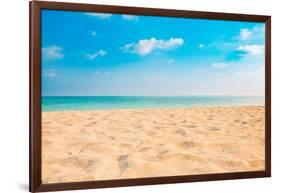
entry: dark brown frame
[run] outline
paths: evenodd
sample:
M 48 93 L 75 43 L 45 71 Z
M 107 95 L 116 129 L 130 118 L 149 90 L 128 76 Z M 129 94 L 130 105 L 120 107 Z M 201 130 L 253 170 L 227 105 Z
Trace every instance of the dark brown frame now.
M 115 187 L 158 184 L 191 182 L 249 178 L 271 177 L 271 16 L 224 13 L 205 12 L 147 8 L 135 7 L 113 6 L 87 4 L 33 1 L 30 4 L 30 136 L 29 153 L 30 159 L 29 166 L 30 170 L 29 179 L 29 188 L 30 192 L 68 190 L 96 188 Z M 266 24 L 266 29 L 265 33 L 266 37 L 265 60 L 265 171 L 259 171 L 207 174 L 179 176 L 157 177 L 127 179 L 77 182 L 65 183 L 42 184 L 41 179 L 41 9 L 67 10 L 72 11 L 99 12 L 106 13 L 131 14 L 142 15 L 175 17 L 196 18 L 222 20 L 242 21 L 261 22 Z

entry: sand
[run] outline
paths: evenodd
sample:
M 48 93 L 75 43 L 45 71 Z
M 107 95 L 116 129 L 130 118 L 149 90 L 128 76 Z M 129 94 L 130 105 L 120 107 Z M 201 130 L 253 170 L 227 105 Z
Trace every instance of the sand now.
M 75 111 L 53 112 L 42 112 L 42 177 L 43 183 L 54 183 L 117 179 L 150 177 L 184 175 L 264 170 L 265 163 L 264 134 L 265 130 L 264 115 L 264 107 L 258 106 L 239 107 L 202 107 L 170 109 L 142 109 Z

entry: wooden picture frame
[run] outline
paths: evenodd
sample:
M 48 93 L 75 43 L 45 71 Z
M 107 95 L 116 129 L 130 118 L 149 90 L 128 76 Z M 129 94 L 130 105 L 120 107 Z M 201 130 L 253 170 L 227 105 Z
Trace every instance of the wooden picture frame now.
M 29 2 L 30 8 L 30 145 L 30 167 L 30 192 L 70 190 L 96 188 L 119 187 L 125 186 L 148 185 L 156 184 L 177 183 L 203 181 L 222 180 L 267 177 L 271 177 L 271 16 L 222 13 L 176 10 L 148 8 L 134 7 L 114 6 L 87 4 L 53 2 L 35 1 Z M 42 184 L 41 175 L 41 147 L 42 143 L 41 138 L 41 65 L 41 11 L 42 9 L 92 12 L 142 15 L 155 16 L 162 16 L 188 18 L 235 21 L 239 21 L 258 22 L 265 23 L 265 112 L 265 170 L 261 171 L 252 171 L 228 173 L 202 174 L 194 175 L 137 178 L 110 180 L 92 181 L 79 182 L 59 183 Z

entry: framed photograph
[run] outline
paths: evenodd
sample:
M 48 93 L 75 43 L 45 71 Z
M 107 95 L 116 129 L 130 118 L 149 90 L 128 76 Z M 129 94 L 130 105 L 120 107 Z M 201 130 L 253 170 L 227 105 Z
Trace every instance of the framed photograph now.
M 32 1 L 30 5 L 30 191 L 34 192 L 156 184 L 266 177 L 271 177 L 271 20 L 270 16 L 206 12 L 85 4 Z

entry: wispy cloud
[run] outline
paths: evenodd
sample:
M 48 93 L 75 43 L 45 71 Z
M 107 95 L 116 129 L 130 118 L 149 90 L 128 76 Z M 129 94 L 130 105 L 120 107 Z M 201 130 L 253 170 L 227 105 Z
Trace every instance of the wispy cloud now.
M 264 38 L 264 33 L 265 29 L 264 26 L 259 25 L 252 28 L 241 28 L 239 32 L 239 34 L 237 34 L 230 39 L 228 40 L 219 40 L 214 42 L 208 43 L 202 43 L 198 45 L 199 50 L 200 49 L 205 48 L 212 49 L 216 49 L 225 53 L 227 53 L 227 58 L 231 60 L 234 59 L 234 60 L 242 58 L 246 54 L 247 54 L 246 50 L 243 49 L 247 48 L 240 47 L 239 49 L 239 46 L 251 45 L 252 44 L 257 44 L 257 42 L 263 42 Z
M 240 46 L 235 50 L 240 51 L 241 51 L 245 53 L 244 55 L 256 55 L 263 54 L 264 52 L 264 45 L 243 45 L 241 46 Z
M 244 28 L 240 30 L 240 39 L 242 40 L 246 40 L 250 38 L 253 32 L 246 28 Z
M 87 54 L 86 57 L 91 60 L 93 60 L 97 58 L 99 55 L 101 57 L 107 54 L 108 53 L 104 50 L 103 49 L 99 50 L 95 53 L 91 54 Z
M 265 30 L 264 26 L 260 27 L 262 26 L 256 26 L 252 28 L 244 28 L 240 29 L 240 31 L 239 35 L 234 37 L 234 39 L 239 40 L 245 41 L 254 39 L 261 38 L 264 36 L 264 32 Z
M 157 39 L 153 37 L 149 39 L 142 39 L 135 43 L 135 42 L 127 44 L 119 48 L 124 52 L 132 53 L 136 54 L 141 55 L 146 55 L 150 53 L 155 50 L 167 50 L 176 48 L 184 44 L 184 40 L 181 38 L 171 38 L 167 40 Z
M 205 45 L 201 43 L 201 44 L 198 45 L 198 48 L 205 48 L 206 46 Z
M 95 31 L 91 31 L 91 35 L 94 36 L 98 35 L 97 34 Z
M 94 17 L 101 19 L 109 19 L 112 15 L 113 14 L 101 13 L 94 13 L 89 12 L 85 13 L 86 15 Z
M 236 45 L 236 47 L 234 48 L 227 54 L 226 59 L 229 60 L 233 61 L 235 60 L 239 60 L 246 57 L 260 56 L 261 55 L 264 53 L 265 46 L 264 45 L 254 44 L 247 44 L 245 45 Z
M 42 55 L 44 59 L 52 60 L 55 59 L 60 59 L 64 58 L 65 55 L 61 52 L 64 50 L 60 47 L 55 45 L 53 45 L 43 48 L 42 49 Z
M 54 69 L 43 69 L 42 72 L 43 76 L 49 78 L 53 78 L 57 77 L 57 71 Z
M 222 68 L 226 68 L 228 66 L 227 63 L 213 63 L 212 66 L 213 68 L 217 68 L 221 69 Z
M 134 15 L 122 15 L 122 17 L 124 20 L 133 21 L 138 21 L 138 17 Z

